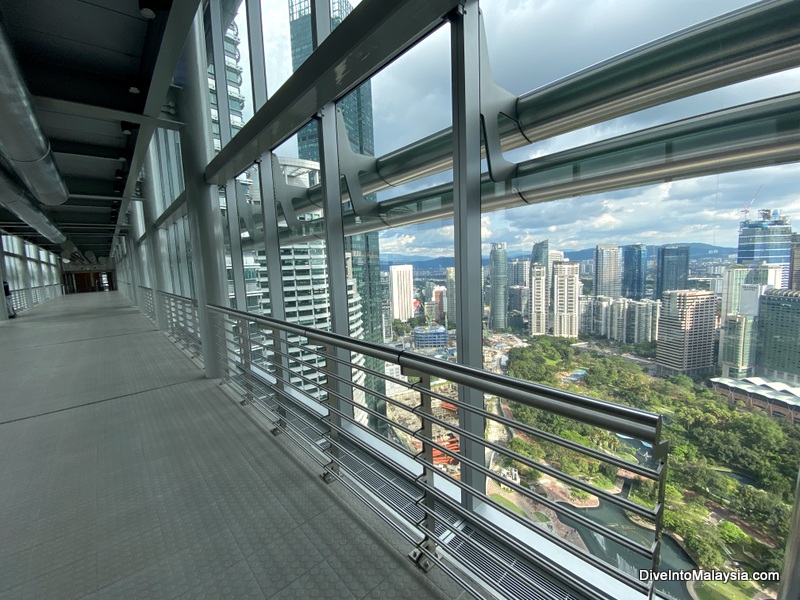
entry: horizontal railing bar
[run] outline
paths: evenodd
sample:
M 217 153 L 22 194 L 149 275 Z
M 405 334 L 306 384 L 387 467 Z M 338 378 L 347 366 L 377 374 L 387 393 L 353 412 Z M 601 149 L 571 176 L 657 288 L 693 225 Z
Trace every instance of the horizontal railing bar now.
M 504 484 L 532 500 L 549 508 L 559 514 L 573 519 L 589 529 L 622 545 L 646 558 L 652 559 L 653 555 L 651 550 L 628 540 L 622 536 L 582 515 L 562 506 L 546 497 L 536 494 L 532 497 L 532 492 L 508 480 L 503 480 Z M 427 438 L 418 438 L 441 451 L 445 454 L 459 460 L 460 464 L 464 464 L 496 480 L 502 479 L 494 472 L 479 463 L 451 451 Z M 432 466 L 417 455 L 414 460 L 424 465 Z M 580 488 L 595 495 L 594 488 L 583 486 Z M 444 476 L 450 478 L 454 483 L 458 480 L 443 472 Z M 646 512 L 641 516 L 649 516 Z M 466 486 L 462 489 L 471 489 Z
M 660 432 L 660 415 L 634 409 L 528 382 L 513 379 L 490 372 L 411 353 L 405 350 L 390 350 L 373 343 L 349 338 L 335 333 L 319 331 L 295 325 L 287 325 L 275 318 L 254 315 L 210 304 L 209 310 L 243 316 L 281 330 L 293 332 L 326 345 L 332 345 L 435 375 L 449 381 L 478 389 L 496 396 L 507 398 L 582 422 L 602 427 L 650 442 L 656 441 Z
M 501 513 L 522 525 L 527 529 L 547 538 L 569 552 L 622 582 L 639 588 L 643 591 L 647 589 L 645 585 L 594 556 L 581 550 L 568 542 L 544 529 L 531 530 L 521 518 L 514 512 L 504 507 L 497 507 Z M 452 511 L 460 515 L 468 522 L 478 523 L 484 530 L 497 532 L 497 527 L 478 513 L 468 511 L 462 508 L 460 503 L 455 501 L 445 494 L 440 493 L 438 489 L 420 480 L 418 485 L 434 496 Z M 533 559 L 530 549 L 509 535 L 502 540 L 528 559 Z M 478 498 L 483 502 L 494 507 L 493 501 L 485 494 L 468 486 L 457 480 L 453 479 L 450 481 Z M 574 573 L 570 573 L 566 581 L 574 581 Z M 419 506 L 423 511 L 426 508 Z

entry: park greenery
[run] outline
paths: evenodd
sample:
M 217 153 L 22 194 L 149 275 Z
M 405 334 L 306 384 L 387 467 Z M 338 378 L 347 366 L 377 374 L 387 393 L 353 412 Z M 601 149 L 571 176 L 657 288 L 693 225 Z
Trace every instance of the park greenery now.
M 574 392 L 659 413 L 665 416 L 664 436 L 670 444 L 665 503 L 664 528 L 680 537 L 699 565 L 710 568 L 721 567 L 727 557 L 735 556 L 745 568 L 780 568 L 789 527 L 790 511 L 800 454 L 800 426 L 769 418 L 765 413 L 734 406 L 716 396 L 707 386 L 683 375 L 665 379 L 649 376 L 637 365 L 617 356 L 576 351 L 573 340 L 543 336 L 531 338 L 529 347 L 510 349 L 508 367 L 510 376 L 567 389 Z M 634 459 L 631 448 L 609 432 L 513 402 L 511 406 L 517 421 L 592 448 L 630 460 Z M 509 442 L 509 449 L 529 459 L 555 465 L 568 475 L 588 480 L 606 490 L 616 477 L 616 468 L 547 442 L 516 436 Z M 655 505 L 657 490 L 654 482 L 639 479 L 634 485 L 629 498 L 646 505 Z M 745 524 L 776 545 L 776 550 L 751 537 L 727 517 L 715 526 L 708 518 L 712 510 Z M 581 382 L 570 382 L 561 376 L 579 367 L 587 372 Z M 520 475 L 534 483 L 538 477 L 534 469 L 520 464 Z

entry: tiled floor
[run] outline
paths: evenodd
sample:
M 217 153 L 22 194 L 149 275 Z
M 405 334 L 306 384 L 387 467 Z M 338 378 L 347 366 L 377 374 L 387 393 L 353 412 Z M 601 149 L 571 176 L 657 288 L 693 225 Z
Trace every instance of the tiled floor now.
M 421 573 L 406 559 L 400 539 L 334 489 L 326 485 L 278 439 L 262 432 L 224 392 L 118 293 L 100 293 L 63 297 L 21 314 L 18 319 L 0 323 L 0 598 L 251 598 L 458 598 L 463 592 L 439 572 Z

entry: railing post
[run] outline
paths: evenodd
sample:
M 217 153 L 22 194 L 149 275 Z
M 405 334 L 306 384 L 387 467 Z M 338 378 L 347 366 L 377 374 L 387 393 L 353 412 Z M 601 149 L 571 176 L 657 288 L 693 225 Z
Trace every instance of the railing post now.
M 198 9 L 184 48 L 186 71 L 186 83 L 180 94 L 180 114 L 185 124 L 181 132 L 182 159 L 187 197 L 187 208 L 193 252 L 193 266 L 204 367 L 206 377 L 215 378 L 220 376 L 218 360 L 218 341 L 214 333 L 207 304 L 228 306 L 227 285 L 223 253 L 224 241 L 220 211 L 218 189 L 205 181 L 205 167 L 214 156 L 210 118 L 210 106 L 208 94 L 207 64 L 202 9 Z
M 149 263 L 151 271 L 152 287 L 154 295 L 158 290 L 166 291 L 166 279 L 164 269 L 165 265 L 169 263 L 169 254 L 164 244 L 163 231 L 153 226 L 156 219 L 156 198 L 154 154 L 157 147 L 154 137 L 150 145 L 150 150 L 145 158 L 143 187 L 144 197 L 142 204 L 145 228 L 147 248 L 150 255 Z M 160 305 L 154 296 L 153 303 L 156 325 L 159 330 L 164 330 L 166 326 L 166 318 Z
M 431 388 L 432 378 L 430 374 L 411 370 L 403 370 L 404 375 L 416 376 L 421 379 L 418 383 L 421 403 L 419 412 L 421 421 L 421 427 L 420 432 L 423 438 L 421 456 L 424 463 L 421 482 L 431 487 L 435 486 L 435 470 L 433 462 L 433 447 L 431 443 L 433 439 L 433 423 L 428 417 L 433 415 L 432 406 L 432 398 L 429 392 Z M 435 506 L 435 497 L 425 489 L 422 499 L 418 502 L 423 505 L 425 513 L 420 523 L 424 530 L 424 537 L 411 552 L 409 556 L 419 568 L 427 572 L 432 568 L 434 563 L 426 553 L 435 553 L 436 549 L 435 533 L 436 529 Z
M 5 260 L 5 252 L 3 244 L 3 235 L 0 233 L 0 279 L 9 283 L 6 275 Z M 8 300 L 4 294 L 2 299 L 3 305 L 2 310 L 0 310 L 0 321 L 8 320 L 8 314 L 7 303 L 10 298 L 13 305 L 13 296 L 9 296 Z

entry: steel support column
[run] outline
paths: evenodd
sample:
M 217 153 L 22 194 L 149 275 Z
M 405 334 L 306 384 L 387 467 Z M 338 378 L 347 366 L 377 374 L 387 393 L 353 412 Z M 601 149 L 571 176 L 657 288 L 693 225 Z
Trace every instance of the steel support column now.
M 145 309 L 141 292 L 139 288 L 142 280 L 141 273 L 141 269 L 136 241 L 134 240 L 132 236 L 128 236 L 127 239 L 129 265 L 131 270 L 131 281 L 134 304 L 141 310 Z
M 468 0 L 457 9 L 452 18 L 451 35 L 453 135 L 453 165 L 455 253 L 456 307 L 458 362 L 479 369 L 483 367 L 482 333 L 481 228 L 481 189 L 480 44 L 480 14 L 477 0 Z M 460 425 L 480 437 L 484 436 L 485 419 L 462 408 L 459 412 Z M 485 493 L 485 476 L 462 463 L 461 481 L 481 493 Z M 481 464 L 485 462 L 483 446 L 476 442 L 461 438 L 461 452 L 466 458 Z M 459 397 L 462 402 L 478 408 L 484 408 L 483 395 L 480 391 L 459 385 Z M 473 509 L 474 496 L 462 489 L 462 504 Z
M 202 11 L 198 9 L 185 46 L 186 84 L 180 94 L 180 113 L 186 125 L 181 133 L 182 162 L 187 196 L 187 208 L 192 244 L 193 270 L 204 365 L 206 378 L 220 377 L 218 342 L 206 304 L 228 305 L 223 246 L 224 242 L 217 186 L 206 184 L 204 173 L 205 167 L 213 156 L 213 150 L 206 66 L 206 57 Z
M 22 266 L 23 264 L 22 275 L 23 291 L 26 303 L 26 308 L 29 309 L 34 306 L 33 302 L 32 279 L 30 269 L 31 260 L 27 255 L 25 243 L 23 241 L 22 248 Z
M 285 321 L 286 317 L 280 247 L 278 221 L 276 205 L 277 199 L 274 186 L 272 166 L 272 152 L 266 152 L 259 158 L 258 175 L 261 192 L 261 208 L 263 227 L 263 238 L 270 302 L 270 314 L 273 318 Z M 256 110 L 266 103 L 268 94 L 261 14 L 261 0 L 247 0 L 248 33 L 254 106 Z M 287 357 L 289 353 L 285 332 L 274 330 L 275 342 L 279 354 L 275 356 L 277 401 L 279 419 L 274 433 L 279 433 L 285 426 L 286 411 L 283 407 L 284 381 L 290 381 L 289 365 Z
M 336 103 L 330 103 L 321 108 L 317 122 L 319 138 L 320 164 L 323 190 L 323 205 L 326 218 L 325 238 L 329 283 L 331 331 L 348 336 L 350 329 L 347 290 L 347 277 L 341 191 L 338 159 Z M 331 9 L 329 0 L 312 0 L 313 38 L 315 48 L 331 33 Z M 328 402 L 332 408 L 349 417 L 353 418 L 352 388 L 341 381 L 328 377 L 328 388 L 331 392 Z M 338 361 L 326 360 L 326 371 L 346 381 L 351 379 L 350 352 L 340 348 L 328 348 Z M 341 418 L 331 412 L 330 419 L 332 423 L 341 426 Z M 331 431 L 331 437 L 335 439 L 336 433 Z M 330 452 L 335 453 L 336 449 L 332 448 Z
M 0 278 L 1 280 L 10 284 L 7 277 L 5 263 L 5 253 L 3 243 L 3 237 L 0 233 Z M 0 311 L 0 321 L 8 320 L 7 299 L 4 294 L 2 299 L 3 307 Z
M 169 262 L 169 256 L 164 239 L 164 231 L 154 226 L 157 217 L 156 204 L 157 192 L 155 184 L 155 178 L 156 174 L 154 153 L 156 152 L 157 144 L 151 142 L 149 151 L 145 159 L 144 170 L 143 193 L 144 197 L 142 205 L 147 246 L 150 256 L 150 272 L 153 291 L 153 301 L 155 312 L 156 324 L 159 330 L 165 329 L 167 324 L 163 308 L 158 300 L 157 291 L 167 291 L 166 284 L 165 267 Z
M 231 140 L 231 124 L 224 45 L 225 27 L 223 23 L 221 0 L 210 0 L 209 9 L 214 70 L 221 147 L 225 147 Z M 246 286 L 244 280 L 244 273 L 238 210 L 238 193 L 235 176 L 226 181 L 225 190 L 227 223 L 230 245 L 230 254 L 234 288 L 235 307 L 239 310 L 246 311 Z M 227 300 L 223 305 L 228 306 Z

